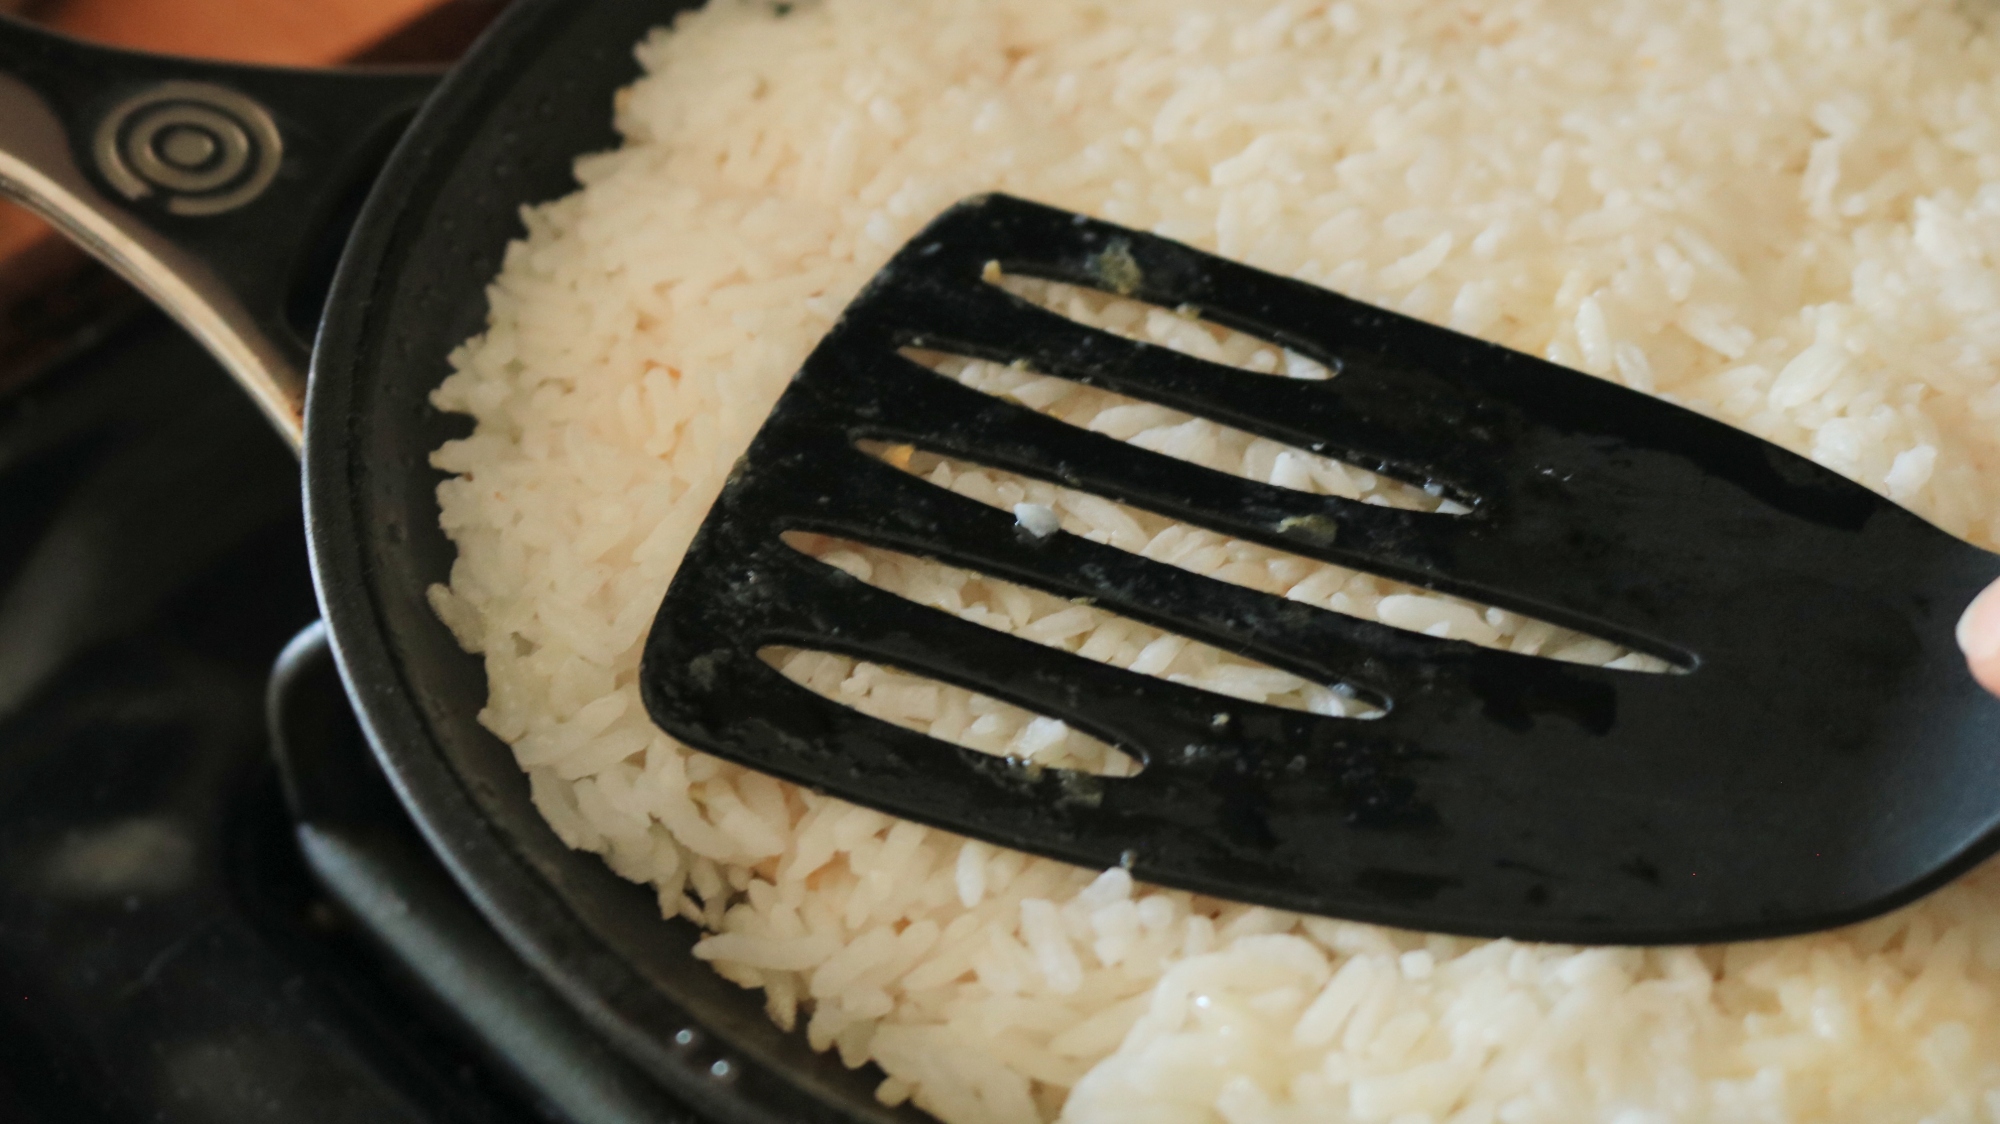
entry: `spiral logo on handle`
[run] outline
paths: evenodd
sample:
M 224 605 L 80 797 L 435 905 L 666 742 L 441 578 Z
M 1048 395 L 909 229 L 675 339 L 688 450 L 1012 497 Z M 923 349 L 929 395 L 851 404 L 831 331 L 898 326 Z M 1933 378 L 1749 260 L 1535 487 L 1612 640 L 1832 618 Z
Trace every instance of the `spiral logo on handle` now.
M 219 215 L 238 208 L 261 196 L 276 176 L 282 157 L 282 137 L 273 119 L 261 105 L 238 92 L 208 83 L 172 81 L 156 85 L 119 103 L 104 117 L 95 137 L 94 153 L 100 171 L 121 194 L 134 201 L 158 196 L 169 213 L 187 216 Z

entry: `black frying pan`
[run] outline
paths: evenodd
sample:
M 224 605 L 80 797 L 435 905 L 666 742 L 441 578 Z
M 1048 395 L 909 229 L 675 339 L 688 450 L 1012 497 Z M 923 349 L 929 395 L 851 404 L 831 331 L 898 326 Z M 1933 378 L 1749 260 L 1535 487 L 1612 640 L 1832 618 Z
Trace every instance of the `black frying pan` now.
M 492 925 L 613 1047 L 710 1119 L 737 1122 L 918 1119 L 872 1100 L 873 1074 L 849 1072 L 768 1023 L 758 993 L 736 989 L 691 957 L 693 926 L 661 919 L 651 892 L 615 877 L 596 856 L 568 850 L 539 817 L 510 750 L 475 722 L 487 692 L 481 662 L 463 653 L 426 604 L 424 589 L 446 579 L 455 551 L 440 530 L 428 453 L 470 425 L 427 404 L 452 348 L 483 327 L 488 283 L 519 226 L 518 208 L 570 192 L 574 157 L 613 146 L 612 93 L 638 75 L 630 47 L 692 0 L 519 0 L 449 76 L 315 73 L 200 63 L 93 48 L 0 19 L 0 191 L 27 201 L 156 299 L 209 347 L 303 451 L 310 543 L 319 595 L 344 678 L 379 760 L 431 844 Z

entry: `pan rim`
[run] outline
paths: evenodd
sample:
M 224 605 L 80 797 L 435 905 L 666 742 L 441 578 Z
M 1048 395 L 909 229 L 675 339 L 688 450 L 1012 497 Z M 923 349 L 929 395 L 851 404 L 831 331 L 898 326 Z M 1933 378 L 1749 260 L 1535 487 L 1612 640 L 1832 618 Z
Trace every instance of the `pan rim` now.
M 423 106 L 374 185 L 340 261 L 313 351 L 307 397 L 302 483 L 314 584 L 341 676 L 372 750 L 407 811 L 459 886 L 507 943 L 611 1044 L 707 1120 L 760 1124 L 809 1120 L 886 1122 L 928 1120 L 911 1108 L 889 1110 L 867 1095 L 867 1072 L 831 1071 L 828 1060 L 767 1021 L 757 992 L 738 991 L 763 1028 L 718 1029 L 689 1009 L 686 996 L 669 993 L 576 908 L 550 871 L 586 862 L 613 879 L 600 856 L 565 848 L 537 814 L 533 822 L 545 839 L 512 839 L 481 804 L 505 794 L 480 793 L 452 758 L 432 709 L 420 703 L 426 685 L 383 606 L 385 580 L 367 548 L 382 538 L 407 538 L 408 529 L 375 519 L 368 493 L 377 470 L 441 478 L 424 463 L 381 465 L 364 456 L 369 427 L 383 424 L 356 401 L 396 374 L 432 369 L 425 397 L 447 370 L 442 353 L 431 358 L 385 355 L 388 324 L 395 316 L 411 258 L 476 132 L 491 128 L 494 108 L 523 85 L 521 76 L 564 35 L 597 17 L 632 19 L 637 5 L 610 0 L 516 0 Z M 644 6 L 646 23 L 659 26 L 700 0 L 661 0 Z M 565 137 L 564 162 L 594 147 Z M 685 1031 L 715 1039 L 715 1045 L 675 1039 Z M 488 276 L 473 295 L 483 318 Z M 511 752 L 491 734 L 485 752 Z M 633 37 L 617 44 L 629 60 Z M 516 769 L 523 799 L 527 777 Z M 599 113 L 609 123 L 609 97 Z

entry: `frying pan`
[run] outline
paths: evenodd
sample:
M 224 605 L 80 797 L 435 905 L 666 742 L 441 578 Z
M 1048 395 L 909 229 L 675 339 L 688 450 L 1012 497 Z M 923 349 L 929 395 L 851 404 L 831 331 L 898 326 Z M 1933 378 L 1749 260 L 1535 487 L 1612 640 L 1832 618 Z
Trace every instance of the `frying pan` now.
M 572 160 L 613 146 L 613 92 L 638 76 L 630 48 L 692 0 L 519 0 L 449 74 L 307 72 L 204 63 L 95 48 L 0 18 L 0 191 L 25 201 L 146 292 L 207 346 L 290 440 L 302 444 L 309 543 L 320 602 L 344 682 L 379 763 L 431 846 L 494 929 L 611 1047 L 708 1119 L 732 1122 L 921 1120 L 873 1101 L 871 1074 L 849 1072 L 766 1020 L 758 994 L 729 985 L 692 957 L 693 926 L 661 918 L 651 892 L 615 877 L 596 856 L 568 850 L 539 817 L 511 751 L 476 722 L 487 688 L 480 660 L 462 652 L 426 604 L 425 588 L 448 577 L 455 550 L 441 532 L 429 452 L 470 427 L 428 405 L 452 349 L 484 326 L 486 286 L 520 227 L 519 208 L 573 191 Z

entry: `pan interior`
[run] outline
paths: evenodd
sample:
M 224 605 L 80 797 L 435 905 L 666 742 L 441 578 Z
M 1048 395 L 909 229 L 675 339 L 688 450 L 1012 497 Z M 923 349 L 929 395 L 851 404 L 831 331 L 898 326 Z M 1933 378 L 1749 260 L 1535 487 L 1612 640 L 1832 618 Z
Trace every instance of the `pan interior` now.
M 350 689 L 381 762 L 424 832 L 476 903 L 511 943 L 623 1051 L 713 1119 L 733 1121 L 917 1119 L 876 1103 L 869 1074 L 848 1071 L 771 1025 L 756 994 L 724 982 L 690 954 L 698 933 L 687 921 L 663 921 L 651 893 L 612 874 L 597 857 L 564 847 L 531 803 L 528 784 L 509 748 L 476 722 L 488 690 L 481 661 L 461 650 L 426 602 L 425 589 L 447 579 L 456 551 L 440 530 L 430 450 L 469 431 L 469 420 L 436 411 L 427 397 L 449 370 L 446 356 L 485 324 L 486 290 L 508 242 L 521 235 L 519 208 L 574 191 L 573 160 L 617 143 L 611 120 L 613 93 L 638 75 L 633 43 L 695 3 L 524 0 L 494 27 L 418 118 L 370 197 L 335 282 L 316 350 L 307 421 L 306 476 L 311 541 L 320 596 Z

